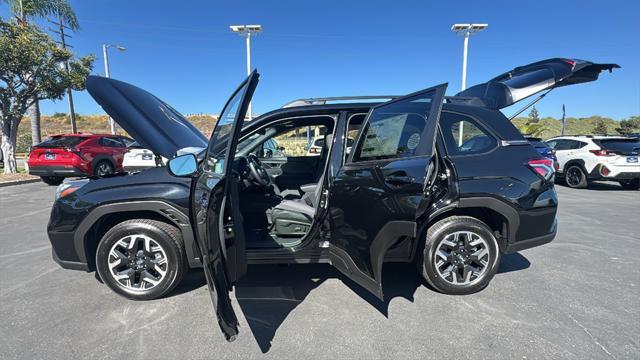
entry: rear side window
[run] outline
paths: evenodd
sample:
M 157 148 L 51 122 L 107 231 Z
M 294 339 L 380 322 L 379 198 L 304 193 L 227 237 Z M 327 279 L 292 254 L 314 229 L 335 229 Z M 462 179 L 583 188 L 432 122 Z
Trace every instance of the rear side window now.
M 422 136 L 426 126 L 434 92 L 427 92 L 400 101 L 387 104 L 374 109 L 371 113 L 363 131 L 363 136 L 353 158 L 354 162 L 408 157 L 424 155 L 421 146 Z
M 443 113 L 440 123 L 440 127 L 444 138 L 448 154 L 452 156 L 461 155 L 468 155 L 485 153 L 497 147 L 497 140 L 489 133 L 480 126 L 476 121 L 469 117 L 462 115 L 450 113 Z
M 623 154 L 634 153 L 640 152 L 640 139 L 627 138 L 629 139 L 600 139 L 595 141 L 600 147 L 611 152 Z
M 119 140 L 120 139 L 114 138 L 102 137 L 104 138 L 100 138 L 99 143 L 100 145 L 108 147 L 121 148 L 126 146 Z
M 57 148 L 63 148 L 76 146 L 87 139 L 86 137 L 76 136 L 56 136 L 48 139 L 34 146 L 36 147 Z

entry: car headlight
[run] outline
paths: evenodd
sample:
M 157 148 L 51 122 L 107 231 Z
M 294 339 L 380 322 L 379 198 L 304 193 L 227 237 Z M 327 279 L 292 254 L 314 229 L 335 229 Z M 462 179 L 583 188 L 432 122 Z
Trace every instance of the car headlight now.
M 79 189 L 90 180 L 88 179 L 84 179 L 80 180 L 77 180 L 65 182 L 58 186 L 55 193 L 55 200 L 65 197 L 71 194 Z

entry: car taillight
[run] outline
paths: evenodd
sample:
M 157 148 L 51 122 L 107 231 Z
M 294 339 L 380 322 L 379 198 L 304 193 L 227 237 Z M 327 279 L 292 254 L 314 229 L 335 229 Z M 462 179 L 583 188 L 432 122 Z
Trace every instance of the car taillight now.
M 598 156 L 615 156 L 615 154 L 606 150 L 602 149 L 600 150 L 590 150 L 588 151 Z
M 309 151 L 311 153 L 318 153 L 318 149 L 314 148 L 310 148 Z
M 65 148 L 66 151 L 77 155 L 84 160 L 86 160 L 86 159 L 78 148 L 74 147 L 69 147 L 71 148 Z
M 527 164 L 535 173 L 539 175 L 545 179 L 550 179 L 554 172 L 554 165 L 552 159 L 536 159 L 534 160 L 530 160 Z

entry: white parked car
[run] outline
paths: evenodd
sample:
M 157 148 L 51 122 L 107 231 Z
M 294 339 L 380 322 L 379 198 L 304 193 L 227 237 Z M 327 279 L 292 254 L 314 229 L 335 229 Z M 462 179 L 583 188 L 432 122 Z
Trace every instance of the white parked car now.
M 123 164 L 123 169 L 126 171 L 137 171 L 153 167 L 162 166 L 166 164 L 167 160 L 166 158 L 157 156 L 150 150 L 142 148 L 142 146 L 136 142 L 129 145 L 127 151 L 124 155 Z
M 311 141 L 307 151 L 307 156 L 318 156 L 321 154 L 323 146 L 324 146 L 325 136 L 319 136 L 321 137 L 316 137 Z M 348 137 L 346 147 L 346 155 L 350 154 L 354 141 L 354 139 Z
M 640 146 L 640 139 L 631 137 L 613 136 L 597 136 L 586 135 L 582 136 L 567 136 L 551 138 L 545 142 L 555 151 L 559 165 L 556 178 L 564 179 L 567 185 L 574 188 L 582 188 L 587 186 L 589 180 L 610 180 L 617 181 L 626 189 L 640 189 L 640 164 L 639 160 Z

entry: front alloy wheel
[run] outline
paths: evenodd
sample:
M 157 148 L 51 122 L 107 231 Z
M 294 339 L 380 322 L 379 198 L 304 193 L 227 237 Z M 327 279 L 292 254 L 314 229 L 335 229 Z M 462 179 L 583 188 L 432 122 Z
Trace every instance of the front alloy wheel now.
M 148 300 L 160 297 L 171 291 L 182 279 L 187 269 L 187 264 L 183 242 L 179 229 L 172 225 L 160 221 L 145 219 L 134 219 L 125 221 L 114 226 L 102 237 L 96 252 L 96 268 L 101 280 L 116 293 L 133 300 Z
M 108 264 L 111 276 L 123 286 L 130 291 L 138 291 L 152 288 L 160 283 L 166 274 L 169 264 L 165 250 L 154 239 L 142 234 L 134 234 L 125 236 L 114 244 L 109 253 Z

